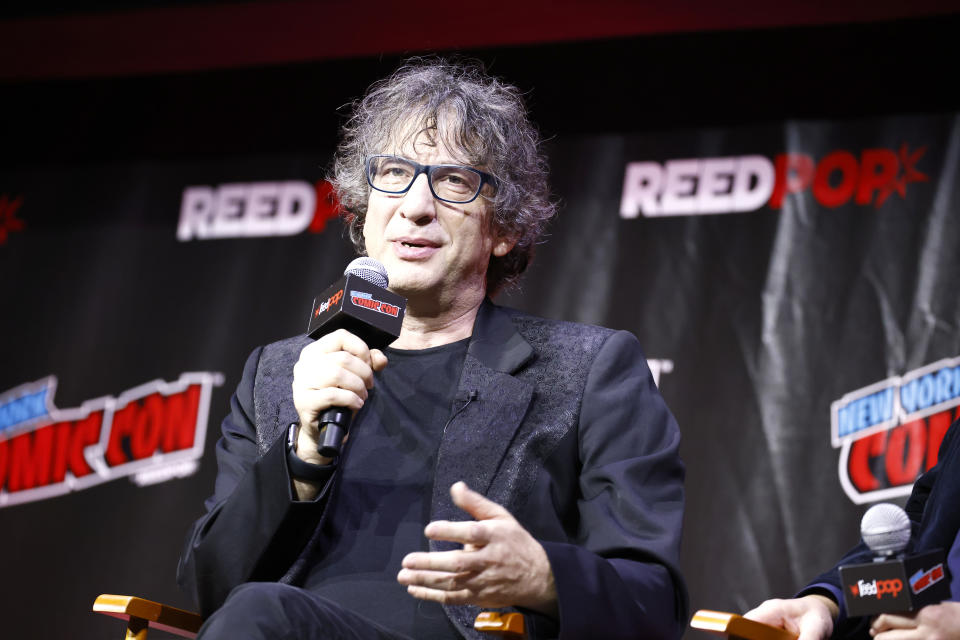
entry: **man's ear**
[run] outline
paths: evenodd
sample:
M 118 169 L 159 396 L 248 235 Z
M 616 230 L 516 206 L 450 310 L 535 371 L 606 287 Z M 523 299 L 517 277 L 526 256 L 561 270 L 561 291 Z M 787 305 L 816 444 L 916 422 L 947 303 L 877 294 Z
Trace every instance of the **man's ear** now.
M 516 234 L 497 236 L 491 251 L 492 255 L 496 257 L 502 257 L 509 253 L 516 244 L 518 239 Z

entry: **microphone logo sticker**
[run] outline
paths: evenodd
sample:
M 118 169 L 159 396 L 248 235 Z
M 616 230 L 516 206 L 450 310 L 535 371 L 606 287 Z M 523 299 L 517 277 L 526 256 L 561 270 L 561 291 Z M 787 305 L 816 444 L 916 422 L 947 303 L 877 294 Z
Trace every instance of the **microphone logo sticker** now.
M 903 588 L 902 580 L 896 579 L 865 581 L 861 579 L 855 585 L 850 585 L 850 589 L 853 595 L 861 598 L 866 597 L 875 597 L 881 600 L 884 594 L 889 594 L 895 599 Z
M 367 309 L 393 317 L 398 317 L 400 309 L 398 306 L 382 301 L 375 299 L 371 293 L 360 291 L 350 291 L 350 297 L 351 303 L 355 306 Z
M 918 571 L 909 578 L 911 589 L 914 594 L 918 594 L 940 581 L 945 577 L 944 569 L 942 562 L 927 571 Z
M 323 313 L 330 309 L 333 306 L 339 303 L 343 296 L 343 289 L 340 289 L 325 301 L 317 306 L 313 315 L 314 318 L 318 317 Z

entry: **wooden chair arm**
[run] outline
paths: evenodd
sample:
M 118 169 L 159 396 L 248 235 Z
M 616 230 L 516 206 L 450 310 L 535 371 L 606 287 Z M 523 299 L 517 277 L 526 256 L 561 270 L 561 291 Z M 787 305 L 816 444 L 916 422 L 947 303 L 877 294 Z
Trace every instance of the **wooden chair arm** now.
M 202 619 L 198 614 L 134 596 L 104 594 L 97 597 L 93 605 L 93 611 L 128 620 L 126 640 L 145 640 L 148 628 L 155 628 L 188 638 L 195 638 L 202 624 Z M 506 638 L 519 639 L 525 637 L 525 628 L 523 616 L 519 613 L 481 612 L 475 620 L 474 627 L 479 631 Z
M 515 612 L 507 613 L 491 612 L 481 612 L 475 619 L 474 624 L 474 628 L 479 631 L 506 638 L 520 639 L 525 637 L 525 627 L 523 615 Z
M 195 638 L 203 622 L 199 614 L 194 613 L 138 597 L 106 594 L 97 597 L 93 605 L 93 611 L 128 620 L 127 640 L 145 640 L 148 628 L 155 628 L 188 638 Z
M 699 610 L 694 615 L 690 623 L 692 628 L 701 630 L 728 637 L 732 639 L 753 640 L 796 640 L 797 635 L 783 629 L 744 618 L 736 614 L 707 610 Z

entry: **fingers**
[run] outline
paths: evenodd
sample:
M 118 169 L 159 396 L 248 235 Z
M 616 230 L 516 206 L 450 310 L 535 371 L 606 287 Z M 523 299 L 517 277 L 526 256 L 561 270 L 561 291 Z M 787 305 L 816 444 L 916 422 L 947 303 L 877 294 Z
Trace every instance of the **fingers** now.
M 475 521 L 435 521 L 428 524 L 425 529 L 425 536 L 433 540 L 440 540 L 459 543 L 469 547 L 482 547 L 490 543 L 496 534 L 498 526 L 495 522 L 514 522 L 512 515 L 503 507 L 471 489 L 463 481 L 453 484 L 450 491 L 454 504 L 473 517 Z
M 489 544 L 492 537 L 492 531 L 478 522 L 470 521 L 463 522 L 435 521 L 428 524 L 425 528 L 424 533 L 426 537 L 432 540 L 440 540 L 458 543 L 478 548 Z
M 471 490 L 461 481 L 451 486 L 451 495 L 455 504 L 476 519 L 468 521 L 436 521 L 426 525 L 425 534 L 428 538 L 462 544 L 464 548 L 451 551 L 409 553 L 404 559 L 397 579 L 413 597 L 450 604 L 472 604 L 489 607 L 520 606 L 543 612 L 548 615 L 556 615 L 556 587 L 549 559 L 542 547 L 513 517 L 504 507 Z
M 343 366 L 363 379 L 366 388 L 372 388 L 373 381 L 372 374 L 373 370 L 379 370 L 386 366 L 386 356 L 379 350 L 370 350 L 366 344 L 357 336 L 343 329 L 339 329 L 306 346 L 301 352 L 301 357 L 297 364 L 303 364 L 305 369 L 309 370 L 321 363 Z
M 402 568 L 397 577 L 398 582 L 407 587 L 408 593 L 416 598 L 449 604 L 477 603 L 478 594 L 483 590 L 482 581 L 477 579 L 483 571 L 489 569 L 488 562 L 482 553 L 477 551 L 454 550 L 443 552 L 416 552 L 408 554 L 402 561 Z
M 742 617 L 766 624 L 780 627 L 783 626 L 784 618 L 784 614 L 781 600 L 769 600 L 742 615 Z
M 881 614 L 875 619 L 871 625 L 871 633 L 875 634 L 894 629 L 912 629 L 918 627 L 918 622 L 915 616 L 908 616 L 892 614 Z
M 327 335 L 304 347 L 294 368 L 293 397 L 302 425 L 314 431 L 316 416 L 326 408 L 337 406 L 358 410 L 362 407 L 374 383 L 373 372 L 384 368 L 387 363 L 386 356 L 380 350 L 370 350 L 360 338 L 342 329 Z
M 350 387 L 344 388 L 336 386 L 324 386 L 320 388 L 310 388 L 306 382 L 294 382 L 294 404 L 300 416 L 302 426 L 316 428 L 316 418 L 319 413 L 330 407 L 344 407 L 356 411 L 362 407 L 368 395 L 366 390 L 361 386 L 355 386 L 355 381 L 345 381 L 339 383 Z
M 384 369 L 388 363 L 386 355 L 380 349 L 370 349 L 371 363 L 371 367 L 374 371 L 378 372 Z
M 483 600 L 478 600 L 475 594 L 471 591 L 467 589 L 452 591 L 440 589 L 432 589 L 427 587 L 416 585 L 408 585 L 407 590 L 410 595 L 418 599 L 431 601 L 449 605 L 475 604 L 479 606 L 496 606 L 496 604 L 486 604 Z
M 933 640 L 938 637 L 922 629 L 918 628 L 916 629 L 892 629 L 879 633 L 875 633 L 871 628 L 870 633 L 872 637 L 878 640 Z
M 356 388 L 357 392 L 365 393 L 364 389 L 373 388 L 373 370 L 363 359 L 345 351 L 326 352 L 318 349 L 310 349 L 319 343 L 314 343 L 303 350 L 298 361 L 294 366 L 294 380 L 309 388 L 320 388 L 324 386 L 344 385 L 344 388 Z
M 772 599 L 764 602 L 753 610 L 747 612 L 744 617 L 799 634 L 798 640 L 823 640 L 832 634 L 836 605 L 826 597 L 818 595 L 810 595 L 801 598 L 789 599 Z
M 397 581 L 406 587 L 409 594 L 416 598 L 448 604 L 476 604 L 482 606 L 503 606 L 504 601 L 489 598 L 502 590 L 499 584 L 483 573 L 491 568 L 474 552 L 458 551 L 423 553 L 410 553 L 403 561 L 404 568 L 397 574 Z
M 451 486 L 450 493 L 454 504 L 477 520 L 483 520 L 507 518 L 512 519 L 510 513 L 502 506 L 488 499 L 481 494 L 470 489 L 464 482 L 460 481 Z
M 359 358 L 365 362 L 367 366 L 371 366 L 371 350 L 364 341 L 355 335 L 344 329 L 339 329 L 331 333 L 326 334 L 304 349 L 315 349 L 327 353 L 339 351 L 343 351 L 351 354 Z
M 452 550 L 443 552 L 413 552 L 403 558 L 401 574 L 411 575 L 415 572 L 426 574 L 430 572 L 444 572 L 448 574 L 465 574 L 479 572 L 487 567 L 487 561 L 483 554 L 475 551 Z M 438 586 L 433 582 L 424 582 L 428 586 Z
M 913 613 L 907 614 L 882 614 L 874 620 L 869 633 L 877 640 L 935 640 L 954 639 L 960 637 L 960 602 L 946 601 L 936 605 L 928 605 Z

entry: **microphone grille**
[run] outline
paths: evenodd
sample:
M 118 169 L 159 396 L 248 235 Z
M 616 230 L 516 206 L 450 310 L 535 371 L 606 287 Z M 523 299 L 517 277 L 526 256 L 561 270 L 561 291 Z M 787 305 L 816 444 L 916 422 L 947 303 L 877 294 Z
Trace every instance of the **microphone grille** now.
M 351 274 L 361 278 L 375 285 L 385 289 L 388 287 L 389 280 L 385 266 L 381 262 L 369 257 L 363 256 L 355 259 L 350 262 L 345 269 L 344 274 Z
M 888 503 L 883 503 L 872 506 L 864 515 L 861 522 L 861 534 L 864 541 L 875 554 L 887 556 L 896 554 L 902 551 L 909 541 L 911 533 L 911 524 L 909 518 L 903 509 L 896 505 Z

